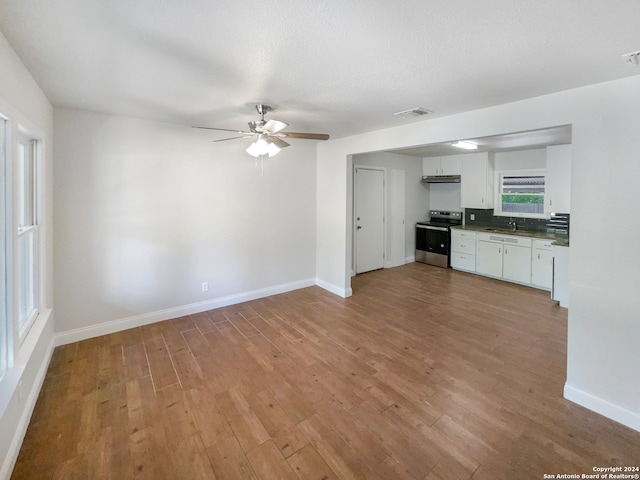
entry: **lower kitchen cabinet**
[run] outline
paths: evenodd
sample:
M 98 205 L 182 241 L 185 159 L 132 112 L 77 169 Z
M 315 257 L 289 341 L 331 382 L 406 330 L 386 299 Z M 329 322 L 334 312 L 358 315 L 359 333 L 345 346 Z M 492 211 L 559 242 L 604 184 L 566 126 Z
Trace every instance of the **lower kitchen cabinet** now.
M 451 268 L 472 272 L 476 272 L 476 233 L 467 231 L 452 229 L 451 236 Z
M 471 272 L 551 291 L 553 299 L 558 300 L 561 306 L 566 306 L 568 302 L 568 247 L 557 247 L 551 240 L 515 235 L 467 230 L 463 228 L 451 228 L 451 268 Z
M 511 245 L 505 245 L 504 248 L 502 277 L 507 280 L 525 284 L 531 284 L 531 246 Z
M 457 252 L 451 252 L 451 267 L 455 269 L 462 270 L 470 272 L 476 272 L 476 256 Z
M 534 240 L 531 263 L 531 282 L 534 286 L 545 289 L 551 290 L 553 279 L 553 257 L 552 242 L 547 240 Z
M 497 243 L 484 240 L 478 240 L 477 244 L 476 261 L 476 271 L 479 273 L 496 277 L 502 277 L 503 260 L 503 256 L 502 252 L 503 248 L 502 244 Z
M 531 238 L 479 233 L 477 237 L 476 264 L 476 271 L 482 274 L 519 283 L 531 284 Z

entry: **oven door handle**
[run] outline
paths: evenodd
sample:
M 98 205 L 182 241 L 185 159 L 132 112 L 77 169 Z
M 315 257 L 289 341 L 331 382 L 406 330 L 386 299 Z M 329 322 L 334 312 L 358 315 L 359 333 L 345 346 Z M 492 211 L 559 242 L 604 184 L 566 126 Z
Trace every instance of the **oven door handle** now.
M 423 229 L 439 231 L 446 232 L 448 231 L 448 228 L 446 227 L 431 226 L 425 225 L 417 225 L 417 228 L 423 228 Z

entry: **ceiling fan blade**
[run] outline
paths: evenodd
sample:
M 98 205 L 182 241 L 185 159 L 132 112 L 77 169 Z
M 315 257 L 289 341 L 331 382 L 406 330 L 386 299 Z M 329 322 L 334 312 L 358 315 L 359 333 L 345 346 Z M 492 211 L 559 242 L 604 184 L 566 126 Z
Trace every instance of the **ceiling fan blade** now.
M 229 140 L 237 139 L 246 138 L 246 136 L 234 136 L 236 137 L 231 137 L 215 140 L 213 140 L 213 143 L 221 142 Z
M 327 134 L 309 133 L 287 132 L 280 132 L 279 135 L 290 138 L 306 139 L 319 140 L 327 140 L 331 137 Z
M 253 132 L 249 132 L 231 129 L 218 128 L 212 127 L 197 126 L 193 126 L 192 128 L 205 129 L 209 130 L 224 131 L 232 132 L 237 133 L 243 135 L 253 135 Z
M 272 119 L 269 119 L 263 127 L 263 131 L 265 131 L 269 133 L 275 133 L 279 132 L 288 126 L 288 124 L 287 123 Z
M 280 138 L 271 136 L 268 141 L 275 144 L 276 146 L 280 148 L 284 148 L 290 146 L 290 144 Z

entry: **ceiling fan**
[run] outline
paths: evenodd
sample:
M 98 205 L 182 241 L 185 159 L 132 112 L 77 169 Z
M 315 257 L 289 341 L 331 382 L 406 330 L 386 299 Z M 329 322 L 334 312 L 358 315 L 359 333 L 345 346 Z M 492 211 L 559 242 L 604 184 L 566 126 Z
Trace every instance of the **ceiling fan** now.
M 236 136 L 213 141 L 218 142 L 242 138 L 256 137 L 256 140 L 245 150 L 251 155 L 255 157 L 266 155 L 271 157 L 278 153 L 281 149 L 291 145 L 282 139 L 287 138 L 321 140 L 329 140 L 329 134 L 287 132 L 283 131 L 288 125 L 287 123 L 272 119 L 265 121 L 264 115 L 273 109 L 270 106 L 262 104 L 257 104 L 256 109 L 260 115 L 260 120 L 248 122 L 249 127 L 249 131 L 199 126 L 195 126 L 194 128 L 222 131 L 235 132 L 240 136 Z

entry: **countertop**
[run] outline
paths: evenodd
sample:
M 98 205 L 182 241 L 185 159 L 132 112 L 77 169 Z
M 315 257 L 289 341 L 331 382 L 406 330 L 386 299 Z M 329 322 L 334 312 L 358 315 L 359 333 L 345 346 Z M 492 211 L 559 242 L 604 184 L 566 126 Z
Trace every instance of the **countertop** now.
M 455 229 L 479 232 L 484 233 L 493 233 L 501 235 L 505 235 L 520 236 L 539 239 L 548 240 L 552 241 L 554 245 L 569 247 L 569 239 L 566 235 L 562 235 L 544 232 L 540 232 L 523 230 L 517 230 L 494 228 L 490 227 L 472 226 L 467 225 L 465 226 L 459 225 L 461 226 L 453 226 L 450 228 Z

